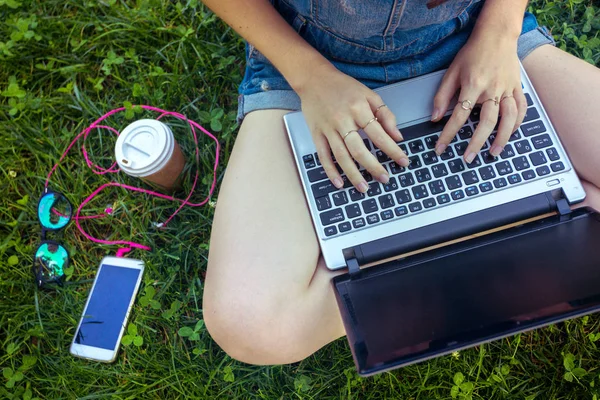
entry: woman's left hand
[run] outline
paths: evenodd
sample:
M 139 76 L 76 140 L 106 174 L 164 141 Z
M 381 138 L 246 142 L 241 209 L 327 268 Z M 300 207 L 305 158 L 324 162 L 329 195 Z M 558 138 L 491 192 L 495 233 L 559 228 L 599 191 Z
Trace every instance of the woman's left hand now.
M 495 141 L 491 144 L 490 155 L 497 156 L 502 152 L 511 135 L 519 126 L 523 120 L 527 109 L 527 103 L 522 89 L 519 60 L 517 54 L 517 41 L 515 37 L 484 29 L 473 31 L 469 40 L 457 55 L 447 71 L 435 97 L 432 120 L 436 121 L 442 118 L 456 92 L 460 90 L 457 104 L 436 145 L 436 153 L 443 153 L 460 128 L 464 126 L 474 104 L 481 104 L 480 120 L 464 154 L 465 161 L 470 164 L 479 152 L 500 118 Z

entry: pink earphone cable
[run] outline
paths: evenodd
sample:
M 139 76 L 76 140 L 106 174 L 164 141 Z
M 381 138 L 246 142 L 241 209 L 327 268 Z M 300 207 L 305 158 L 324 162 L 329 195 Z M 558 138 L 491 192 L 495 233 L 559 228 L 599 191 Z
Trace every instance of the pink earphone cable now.
M 86 232 L 80 224 L 80 220 L 100 218 L 111 214 L 112 210 L 108 208 L 103 214 L 87 216 L 81 216 L 80 214 L 84 207 L 88 203 L 105 188 L 114 186 L 123 188 L 131 191 L 138 192 L 181 203 L 174 213 L 162 223 L 161 227 L 166 226 L 181 210 L 185 206 L 197 207 L 205 205 L 210 199 L 216 186 L 217 175 L 216 175 L 219 159 L 220 145 L 216 137 L 197 123 L 188 119 L 185 115 L 175 112 L 166 111 L 153 106 L 141 105 L 143 109 L 159 113 L 158 120 L 166 116 L 174 117 L 185 121 L 189 124 L 196 147 L 195 154 L 196 162 L 199 163 L 198 137 L 196 132 L 196 128 L 214 141 L 216 145 L 215 158 L 213 169 L 213 180 L 207 197 L 201 203 L 191 203 L 189 200 L 193 194 L 198 183 L 199 173 L 196 171 L 191 190 L 185 199 L 181 199 L 145 189 L 114 182 L 105 183 L 92 192 L 78 207 L 73 218 L 78 229 L 84 237 L 93 242 L 110 245 L 124 245 L 128 246 L 117 251 L 116 256 L 121 257 L 134 248 L 150 251 L 150 247 L 134 242 L 122 240 L 112 241 L 95 238 Z M 116 161 L 108 168 L 100 167 L 92 162 L 85 147 L 85 141 L 90 132 L 95 129 L 106 129 L 119 136 L 119 131 L 107 125 L 98 124 L 113 115 L 126 110 L 125 106 L 108 112 L 95 121 L 76 136 L 50 171 L 45 182 L 45 189 L 48 188 L 50 178 L 56 169 L 79 139 L 83 137 L 82 152 L 88 166 L 96 175 L 103 175 L 109 173 L 118 173 L 119 171 Z

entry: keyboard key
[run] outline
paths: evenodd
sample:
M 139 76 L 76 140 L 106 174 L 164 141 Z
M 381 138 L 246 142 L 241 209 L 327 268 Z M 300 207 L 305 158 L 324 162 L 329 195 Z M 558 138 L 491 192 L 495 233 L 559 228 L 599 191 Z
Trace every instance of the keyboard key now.
M 451 160 L 448 162 L 448 166 L 450 169 L 451 173 L 456 173 L 461 172 L 465 170 L 464 162 L 460 159 L 454 159 L 456 160 Z
M 455 157 L 454 149 L 449 145 L 441 155 L 441 159 L 445 161 Z
M 425 143 L 425 146 L 429 149 L 434 149 L 438 139 L 438 135 L 431 135 L 433 136 L 429 136 L 424 139 Z
M 324 232 L 327 237 L 337 234 L 337 228 L 334 226 L 329 226 L 324 229 Z
M 342 179 L 344 183 L 343 188 L 348 188 L 353 187 L 353 185 L 350 181 L 346 175 L 342 175 Z
M 533 105 L 533 101 L 529 93 L 526 93 L 524 94 L 527 102 L 527 106 L 529 106 Z
M 536 136 L 531 139 L 533 145 L 535 149 L 538 149 L 548 147 L 552 145 L 553 145 L 552 141 L 549 135 L 548 134 L 544 134 L 542 135 Z
M 407 214 L 408 212 L 408 210 L 406 206 L 399 206 L 401 207 L 396 207 L 394 210 L 395 215 L 398 216 L 402 216 Z
M 383 188 L 385 192 L 387 192 L 394 191 L 398 189 L 398 185 L 396 179 L 397 178 L 391 177 L 388 182 L 387 184 L 383 184 Z
M 366 224 L 364 218 L 358 218 L 360 219 L 353 220 L 352 223 L 353 227 L 356 228 L 360 228 L 365 226 Z
M 311 154 L 307 154 L 302 157 L 304 164 L 305 168 L 308 169 L 313 168 L 316 166 L 313 155 Z
M 465 183 L 465 185 L 470 185 L 479 182 L 479 179 L 476 172 L 474 171 L 468 171 L 464 173 L 463 172 L 462 177 Z
M 538 176 L 544 176 L 550 174 L 550 169 L 546 166 L 541 166 L 537 168 L 536 167 L 536 172 Z
M 313 184 L 311 187 L 313 194 L 314 197 L 317 198 L 322 197 L 330 193 L 339 190 L 330 182 L 332 181 L 326 180 L 328 181 L 324 181 Z
M 361 170 L 360 172 L 366 182 L 370 182 L 373 181 L 373 178 L 371 174 L 366 170 Z
M 348 199 L 346 193 L 343 191 L 339 191 L 332 194 L 333 201 L 336 206 L 340 206 L 348 203 Z
M 522 172 L 522 176 L 524 180 L 529 180 L 535 178 L 535 172 L 532 170 L 529 170 Z
M 408 155 L 408 151 L 406 145 L 407 144 L 402 143 L 400 144 L 399 145 L 400 149 L 403 151 L 405 155 Z
M 511 184 L 515 184 L 521 182 L 521 176 L 518 174 L 512 174 L 507 177 L 509 183 Z
M 422 141 L 419 139 L 420 140 L 415 140 L 409 143 L 409 147 L 411 151 L 412 154 L 415 154 L 421 152 L 425 150 L 425 148 Z
M 317 164 L 317 165 L 321 166 L 321 163 L 318 156 L 318 153 L 314 153 L 314 159 L 316 160 Z
M 356 204 L 351 204 L 345 207 L 346 215 L 347 213 L 348 218 L 354 218 L 359 216 L 362 214 L 361 211 L 359 204 L 354 203 Z
M 406 189 L 402 190 L 400 190 L 395 193 L 396 201 L 397 199 L 398 204 L 403 204 L 412 201 L 412 198 L 409 191 Z
M 533 165 L 536 166 L 547 163 L 547 159 L 542 151 L 538 151 L 538 152 L 533 153 L 529 156 Z
M 510 142 L 520 139 L 521 139 L 521 135 L 519 131 L 520 130 L 517 130 L 510 136 L 509 141 Z
M 422 210 L 422 206 L 420 202 L 414 202 L 409 205 L 409 208 L 411 212 L 416 212 Z
M 447 203 L 450 202 L 450 196 L 447 194 L 444 194 L 437 196 L 436 199 L 438 203 L 438 204 L 442 205 Z
M 379 162 L 382 163 L 389 161 L 390 161 L 390 159 L 383 151 L 379 150 L 377 150 L 375 154 Z
M 436 181 L 431 182 L 428 184 L 430 191 L 432 195 L 436 195 L 445 191 L 444 183 L 440 180 L 436 180 Z
M 381 209 L 385 209 L 393 207 L 395 204 L 393 198 L 391 194 L 387 194 L 379 197 L 379 202 Z
M 425 185 L 421 184 L 412 188 L 412 192 L 415 199 L 418 200 L 424 198 L 428 196 L 428 193 Z
M 489 151 L 486 151 L 482 152 L 482 158 L 485 164 L 490 164 L 497 161 L 499 157 L 495 157 L 490 154 Z
M 367 149 L 367 150 L 371 151 L 372 148 L 371 147 L 370 140 L 366 138 L 364 139 L 363 140 L 364 144 Z
M 367 214 L 378 211 L 378 207 L 375 199 L 370 199 L 362 202 L 362 207 L 365 214 Z
M 541 133 L 546 132 L 546 127 L 545 127 L 543 122 L 540 120 L 541 121 L 537 121 L 525 124 L 522 124 L 520 128 L 523 133 L 526 137 L 532 136 Z
M 435 199 L 431 198 L 426 198 L 428 199 L 423 200 L 423 205 L 427 210 L 427 208 L 431 208 L 435 206 L 436 204 Z
M 563 163 L 559 161 L 559 162 L 554 163 L 550 165 L 551 168 L 553 172 L 556 172 L 561 171 L 565 169 L 565 167 Z
M 443 177 L 448 175 L 448 171 L 445 165 L 443 164 L 438 164 L 431 167 L 431 170 L 434 176 L 434 177 L 438 178 Z
M 382 211 L 380 214 L 382 220 L 388 220 L 392 218 L 393 218 L 394 214 L 392 211 L 393 210 L 384 210 L 386 211 Z
M 481 166 L 482 164 L 480 157 L 477 154 L 471 163 L 466 164 L 468 168 L 475 168 Z
M 515 153 L 512 146 L 509 144 L 507 144 L 504 148 L 504 150 L 500 153 L 500 157 L 503 159 L 505 159 L 510 158 L 515 156 Z
M 392 174 L 397 174 L 401 173 L 405 171 L 405 167 L 403 167 L 399 165 L 395 162 L 391 162 L 389 165 L 390 170 Z
M 534 107 L 529 107 L 527 110 L 527 111 L 524 118 L 523 123 L 537 119 L 541 118 L 536 108 Z
M 458 155 L 461 156 L 463 155 L 465 151 L 468 146 L 468 142 L 460 142 L 462 143 L 457 143 L 455 146 L 455 150 Z
M 411 170 L 413 169 L 420 168 L 422 165 L 419 157 L 418 155 L 416 156 L 409 157 L 409 164 L 408 168 Z
M 515 147 L 519 155 L 520 154 L 524 154 L 529 152 L 533 150 L 529 144 L 529 142 L 525 139 L 515 143 Z
M 457 176 L 450 176 L 450 177 L 445 178 L 446 184 L 449 190 L 453 190 L 462 187 L 462 182 L 461 182 L 459 177 Z
M 381 194 L 381 187 L 379 183 L 377 182 L 372 182 L 369 184 L 369 188 L 367 192 L 367 193 L 369 197 L 377 196 L 377 195 Z
M 416 178 L 419 183 L 426 182 L 432 179 L 431 175 L 428 169 L 426 168 L 422 168 L 422 169 L 415 171 L 415 176 Z
M 343 221 L 345 218 L 343 212 L 341 208 L 337 208 L 332 210 L 321 213 L 320 212 L 320 217 L 322 225 L 325 226 L 339 222 Z
M 522 170 L 530 168 L 530 165 L 528 160 L 525 156 L 521 156 L 516 158 L 515 157 L 512 161 L 514 166 L 517 171 L 522 171 Z
M 478 194 L 479 192 L 479 191 L 476 186 L 470 186 L 465 189 L 466 195 L 470 197 Z
M 372 224 L 378 223 L 380 220 L 379 216 L 376 214 L 371 214 L 366 217 L 367 223 L 371 225 Z
M 483 180 L 487 180 L 495 178 L 496 176 L 495 172 L 492 166 L 486 166 L 479 169 L 479 173 L 481 177 Z
M 438 157 L 434 151 L 431 151 L 427 152 L 422 155 L 423 161 L 426 164 L 424 165 L 429 165 L 439 162 Z
M 499 175 L 501 176 L 506 175 L 513 172 L 511 165 L 509 161 L 503 161 L 501 162 L 500 162 L 495 165 Z
M 471 138 L 473 134 L 473 131 L 471 127 L 467 125 L 463 127 L 458 131 L 458 134 L 461 140 L 465 140 Z
M 323 211 L 328 209 L 332 207 L 329 197 L 330 196 L 324 196 L 319 198 L 315 199 L 316 204 L 319 211 Z
M 401 186 L 404 187 L 408 187 L 414 184 L 415 182 L 413 177 L 411 173 L 410 172 L 399 176 L 398 178 Z
M 479 106 L 475 107 L 474 107 L 469 117 L 470 120 L 475 122 L 480 120 L 481 107 Z
M 340 233 L 349 231 L 351 229 L 351 225 L 350 222 L 344 222 L 340 224 L 339 223 L 338 228 Z
M 464 191 L 459 189 L 451 192 L 451 196 L 453 200 L 459 200 L 465 197 Z
M 548 148 L 550 149 L 546 149 L 546 152 L 550 161 L 555 161 L 559 159 L 560 157 L 556 149 L 554 148 Z
M 501 177 L 503 178 L 499 178 L 493 181 L 494 187 L 499 188 L 501 188 L 507 186 L 508 184 L 505 178 Z
M 320 168 L 312 169 L 307 172 L 308 177 L 310 182 L 314 182 L 322 180 L 328 178 L 326 174 L 324 169 L 322 167 Z
M 484 182 L 480 184 L 479 183 L 479 188 L 483 194 L 484 193 L 487 192 L 493 189 L 493 185 L 489 182 Z

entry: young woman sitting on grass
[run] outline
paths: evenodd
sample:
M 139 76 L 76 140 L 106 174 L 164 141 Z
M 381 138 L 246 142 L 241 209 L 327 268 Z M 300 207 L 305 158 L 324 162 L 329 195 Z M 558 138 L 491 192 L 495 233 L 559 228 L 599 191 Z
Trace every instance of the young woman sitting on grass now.
M 363 193 L 368 186 L 352 160 L 365 167 L 379 182 L 388 182 L 388 173 L 367 150 L 355 130 L 378 117 L 364 129 L 373 142 L 399 164 L 406 165 L 407 157 L 395 143 L 401 139 L 394 115 L 371 89 L 448 67 L 434 102 L 433 120 L 441 118 L 457 91 L 460 99 L 482 104 L 481 120 L 463 156 L 468 163 L 477 154 L 502 115 L 491 153 L 499 155 L 511 134 L 523 119 L 527 106 L 521 87 L 519 61 L 523 63 L 588 193 L 585 204 L 600 210 L 600 126 L 596 109 L 600 101 L 600 70 L 554 47 L 554 42 L 546 29 L 538 26 L 534 16 L 525 12 L 527 0 L 415 0 L 364 1 L 360 0 L 204 0 L 211 9 L 248 41 L 246 74 L 240 87 L 239 120 L 243 120 L 222 184 L 213 226 L 203 305 L 207 328 L 216 342 L 233 358 L 252 364 L 278 364 L 298 361 L 345 334 L 330 282 L 335 273 L 324 266 L 282 119 L 288 111 L 302 109 L 327 175 L 338 188 L 343 182 L 331 159 L 330 150 L 353 185 Z M 437 143 L 436 151 L 441 154 L 471 113 L 456 106 Z M 486 101 L 498 97 L 501 102 Z

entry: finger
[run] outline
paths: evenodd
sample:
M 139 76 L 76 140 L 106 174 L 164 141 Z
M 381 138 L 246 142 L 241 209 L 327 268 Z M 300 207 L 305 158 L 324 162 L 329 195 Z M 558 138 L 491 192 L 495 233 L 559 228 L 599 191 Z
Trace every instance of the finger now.
M 513 131 L 514 133 L 522 123 L 524 118 L 527 111 L 527 101 L 521 87 L 519 87 L 513 91 L 514 100 L 515 100 L 518 111 L 518 113 Z
M 326 174 L 335 187 L 339 189 L 343 188 L 343 180 L 331 156 L 332 152 L 329 143 L 327 139 L 322 133 L 318 135 L 314 135 L 314 138 L 313 138 L 321 164 Z
M 495 157 L 499 155 L 503 150 L 510 137 L 514 131 L 513 130 L 518 115 L 518 111 L 515 99 L 512 97 L 507 97 L 499 103 L 501 117 L 496 136 L 489 153 Z
M 386 133 L 381 125 L 376 121 L 371 122 L 364 129 L 364 131 L 374 144 L 377 147 L 397 163 L 402 166 L 407 167 L 409 163 L 408 157 L 400 148 L 392 138 Z
M 454 73 L 454 70 L 448 70 L 445 74 L 438 90 L 434 98 L 434 105 L 431 120 L 435 122 L 442 118 L 448 109 L 448 108 L 460 85 L 457 73 Z
M 327 138 L 338 163 L 350 181 L 356 188 L 358 190 L 363 193 L 367 192 L 368 188 L 368 184 L 356 166 L 355 162 L 351 157 L 345 144 L 342 138 L 338 132 L 332 132 Z
M 386 106 L 380 96 L 373 92 L 373 94 L 367 98 L 374 116 L 377 117 L 379 122 L 386 133 L 396 142 L 403 140 L 401 133 L 397 127 L 397 123 L 396 118 L 392 111 Z M 356 112 L 355 119 L 361 116 L 362 112 Z
M 480 92 L 469 88 L 462 88 L 459 97 L 459 102 L 455 107 L 453 112 L 450 118 L 444 127 L 436 145 L 435 151 L 439 156 L 443 153 L 460 128 L 464 126 L 470 114 L 473 106 L 478 98 L 479 98 Z M 471 109 L 464 109 L 470 106 Z M 470 105 L 466 101 L 471 101 Z
M 487 101 L 482 105 L 479 123 L 474 133 L 464 154 L 464 158 L 467 163 L 471 163 L 477 154 L 481 149 L 486 140 L 492 132 L 498 120 L 499 106 L 494 103 L 494 101 Z
M 353 131 L 348 135 L 344 139 L 347 148 L 353 158 L 369 172 L 377 180 L 382 183 L 388 183 L 389 179 L 389 175 L 386 169 L 381 165 L 373 154 L 366 148 L 361 136 L 359 135 L 357 131 Z

